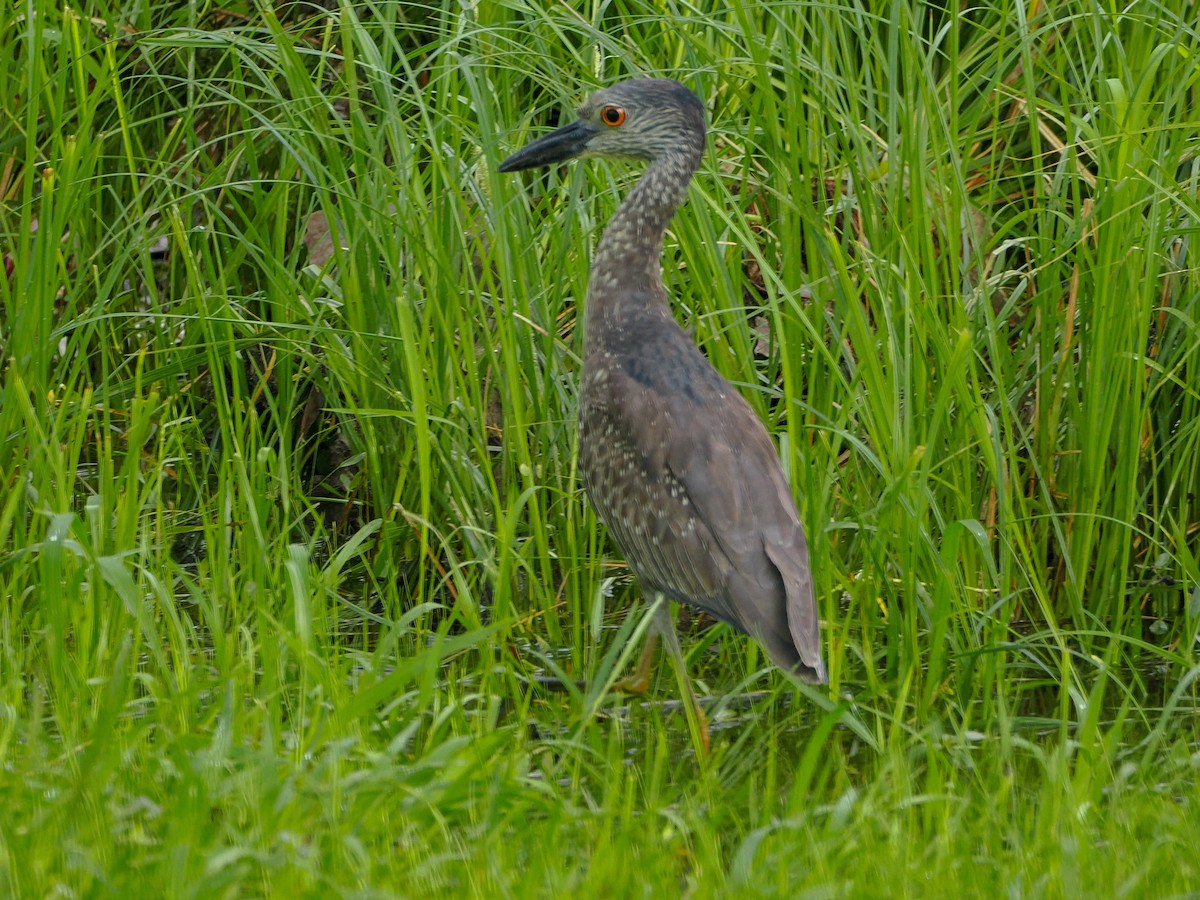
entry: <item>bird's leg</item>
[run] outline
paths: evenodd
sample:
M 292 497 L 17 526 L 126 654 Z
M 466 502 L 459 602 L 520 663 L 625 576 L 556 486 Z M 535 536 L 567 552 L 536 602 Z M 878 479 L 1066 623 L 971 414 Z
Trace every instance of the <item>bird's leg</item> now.
M 614 689 L 620 693 L 643 694 L 648 690 L 653 656 L 656 648 L 658 637 L 657 629 L 652 629 L 647 639 L 634 671 L 629 675 L 615 684 Z
M 651 665 L 659 637 L 663 638 L 682 694 L 686 695 L 685 711 L 699 751 L 705 756 L 709 754 L 710 744 L 708 721 L 701 707 L 686 669 L 686 662 L 670 612 L 669 601 L 660 594 L 656 598 L 651 629 L 636 667 L 630 675 L 616 683 L 613 689 L 623 693 L 641 694 L 646 692 L 649 686 Z
M 690 704 L 685 704 L 688 714 L 689 727 L 692 732 L 693 740 L 698 742 L 697 749 L 704 758 L 708 756 L 710 749 L 710 741 L 708 720 L 700 705 L 686 667 L 686 662 L 675 627 L 670 615 L 668 602 L 660 594 L 658 606 L 655 611 L 654 628 L 662 636 L 675 671 L 681 694 L 685 694 Z

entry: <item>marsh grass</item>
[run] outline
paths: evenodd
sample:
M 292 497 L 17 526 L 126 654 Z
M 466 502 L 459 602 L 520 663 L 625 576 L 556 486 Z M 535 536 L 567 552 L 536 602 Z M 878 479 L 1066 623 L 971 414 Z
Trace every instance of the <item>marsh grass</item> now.
M 593 895 L 961 896 L 964 890 L 1025 896 L 1182 895 L 1199 885 L 1197 630 L 1200 625 L 1200 276 L 1191 256 L 1198 211 L 1196 18 L 1184 1 L 1139 3 L 1122 12 L 1083 3 L 976 6 L 962 17 L 920 4 L 610 4 L 586 10 L 503 3 L 447 9 L 381 2 L 314 8 L 98 3 L 88 14 L 35 0 L 4 10 L 0 158 L 2 401 L 0 405 L 0 889 L 7 895 Z M 588 89 L 637 73 L 681 77 L 711 108 L 710 152 L 666 243 L 665 273 L 680 319 L 776 434 L 811 537 L 832 682 L 828 693 L 788 686 L 750 642 L 719 627 L 688 635 L 691 670 L 714 705 L 714 753 L 697 760 L 666 669 L 647 705 L 610 695 L 648 626 L 635 586 L 580 494 L 573 420 L 590 249 L 635 169 L 593 163 L 517 178 L 495 174 L 494 161 L 569 111 Z

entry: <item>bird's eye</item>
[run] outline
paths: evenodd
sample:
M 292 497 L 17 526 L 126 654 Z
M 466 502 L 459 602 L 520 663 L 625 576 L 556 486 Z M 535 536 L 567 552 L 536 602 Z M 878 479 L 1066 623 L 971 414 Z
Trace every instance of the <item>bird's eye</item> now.
M 604 123 L 613 127 L 620 126 L 626 119 L 626 113 L 624 109 L 618 106 L 610 105 L 603 108 L 601 112 L 601 118 Z

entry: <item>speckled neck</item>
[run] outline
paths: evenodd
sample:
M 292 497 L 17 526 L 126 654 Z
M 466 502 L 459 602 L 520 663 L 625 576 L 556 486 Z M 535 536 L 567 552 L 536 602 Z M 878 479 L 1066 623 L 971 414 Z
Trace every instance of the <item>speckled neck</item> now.
M 585 324 L 590 340 L 596 338 L 630 312 L 630 304 L 635 304 L 637 311 L 644 311 L 648 302 L 659 304 L 668 312 L 661 271 L 661 259 L 664 233 L 677 208 L 685 199 L 688 185 L 700 161 L 701 153 L 682 152 L 667 155 L 652 162 L 613 216 L 598 246 L 591 268 Z

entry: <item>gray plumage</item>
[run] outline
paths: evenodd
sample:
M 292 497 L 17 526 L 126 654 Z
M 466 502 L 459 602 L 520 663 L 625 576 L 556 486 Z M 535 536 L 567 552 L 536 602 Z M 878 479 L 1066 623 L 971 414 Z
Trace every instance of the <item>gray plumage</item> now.
M 588 495 L 644 589 L 699 608 L 758 639 L 778 667 L 807 682 L 826 682 L 806 538 L 774 447 L 764 427 L 742 396 L 716 371 L 671 315 L 661 277 L 662 237 L 702 157 L 706 133 L 703 105 L 685 86 L 672 80 L 638 79 L 596 92 L 580 107 L 576 121 L 527 145 L 499 166 L 505 173 L 551 164 L 573 157 L 599 156 L 644 159 L 650 165 L 610 221 L 593 258 L 585 315 L 585 358 L 579 411 L 580 463 Z

